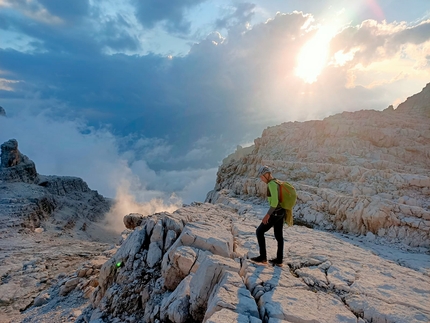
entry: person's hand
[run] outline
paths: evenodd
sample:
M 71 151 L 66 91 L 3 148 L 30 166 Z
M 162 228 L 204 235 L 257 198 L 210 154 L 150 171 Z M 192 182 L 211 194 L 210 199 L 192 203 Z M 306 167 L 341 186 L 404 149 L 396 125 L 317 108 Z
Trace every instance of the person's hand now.
M 262 220 L 262 221 L 263 224 L 267 224 L 269 220 L 270 216 L 269 214 L 266 214 Z

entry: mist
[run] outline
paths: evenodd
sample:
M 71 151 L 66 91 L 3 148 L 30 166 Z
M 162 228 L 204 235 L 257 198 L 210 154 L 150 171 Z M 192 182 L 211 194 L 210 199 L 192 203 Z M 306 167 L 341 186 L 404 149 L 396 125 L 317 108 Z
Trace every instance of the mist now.
M 92 190 L 96 190 L 105 197 L 114 199 L 114 205 L 107 216 L 107 220 L 112 226 L 123 229 L 122 220 L 123 216 L 132 213 L 139 213 L 145 215 L 165 211 L 172 212 L 183 205 L 196 201 L 204 201 L 207 193 L 214 188 L 217 168 L 204 168 L 169 171 L 156 171 L 150 168 L 145 159 L 146 154 L 152 159 L 162 147 L 156 143 L 163 143 L 155 138 L 151 139 L 145 138 L 146 142 L 153 141 L 155 145 L 146 146 L 145 151 L 136 152 L 143 144 L 138 140 L 136 146 L 128 145 L 130 138 L 113 135 L 108 126 L 96 128 L 88 126 L 84 120 L 55 117 L 49 109 L 35 112 L 29 109 L 25 109 L 16 114 L 12 115 L 6 111 L 8 117 L 0 117 L 0 142 L 3 143 L 10 139 L 17 139 L 19 151 L 35 162 L 38 173 L 44 175 L 73 176 L 82 178 Z

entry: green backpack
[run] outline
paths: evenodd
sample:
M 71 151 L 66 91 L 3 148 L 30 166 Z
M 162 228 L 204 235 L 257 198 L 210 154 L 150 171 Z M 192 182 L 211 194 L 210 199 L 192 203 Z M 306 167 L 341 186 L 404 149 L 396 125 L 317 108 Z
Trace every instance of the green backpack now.
M 285 181 L 282 181 L 275 179 L 275 181 L 278 185 L 279 189 L 278 190 L 278 196 L 279 204 L 282 208 L 287 210 L 286 212 L 285 221 L 289 227 L 293 225 L 293 215 L 292 210 L 296 203 L 297 199 L 297 194 L 294 186 L 289 183 Z

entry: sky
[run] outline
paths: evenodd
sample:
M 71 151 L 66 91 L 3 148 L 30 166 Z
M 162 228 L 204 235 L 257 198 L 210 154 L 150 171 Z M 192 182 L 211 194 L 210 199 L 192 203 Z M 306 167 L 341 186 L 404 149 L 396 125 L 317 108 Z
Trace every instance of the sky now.
M 21 151 L 36 163 L 38 172 L 45 175 L 64 175 L 81 177 L 95 190 L 108 197 L 125 196 L 132 201 L 164 205 L 202 201 L 215 184 L 217 170 L 223 159 L 240 145 L 249 146 L 268 127 L 286 122 L 321 119 L 340 112 L 367 109 L 383 110 L 390 105 L 394 107 L 422 89 L 430 80 L 430 2 L 426 0 L 306 0 L 257 0 L 253 1 L 201 0 L 168 1 L 164 0 L 0 0 L 0 105 L 6 110 L 6 117 L 0 117 L 0 142 L 16 138 Z

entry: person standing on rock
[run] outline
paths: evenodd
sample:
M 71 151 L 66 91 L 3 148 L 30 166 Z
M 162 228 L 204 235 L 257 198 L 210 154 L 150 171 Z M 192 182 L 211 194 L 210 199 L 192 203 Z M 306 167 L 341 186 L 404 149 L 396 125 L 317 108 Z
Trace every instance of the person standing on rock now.
M 283 255 L 284 247 L 283 230 L 284 218 L 286 213 L 286 209 L 284 209 L 279 205 L 278 192 L 278 185 L 272 175 L 271 170 L 268 166 L 261 166 L 258 171 L 258 175 L 263 182 L 267 184 L 267 194 L 270 207 L 256 231 L 260 254 L 258 257 L 250 258 L 254 262 L 263 264 L 267 264 L 267 258 L 265 237 L 264 235 L 270 228 L 274 227 L 274 235 L 277 242 L 277 257 L 268 261 L 272 264 L 272 265 L 283 267 Z

